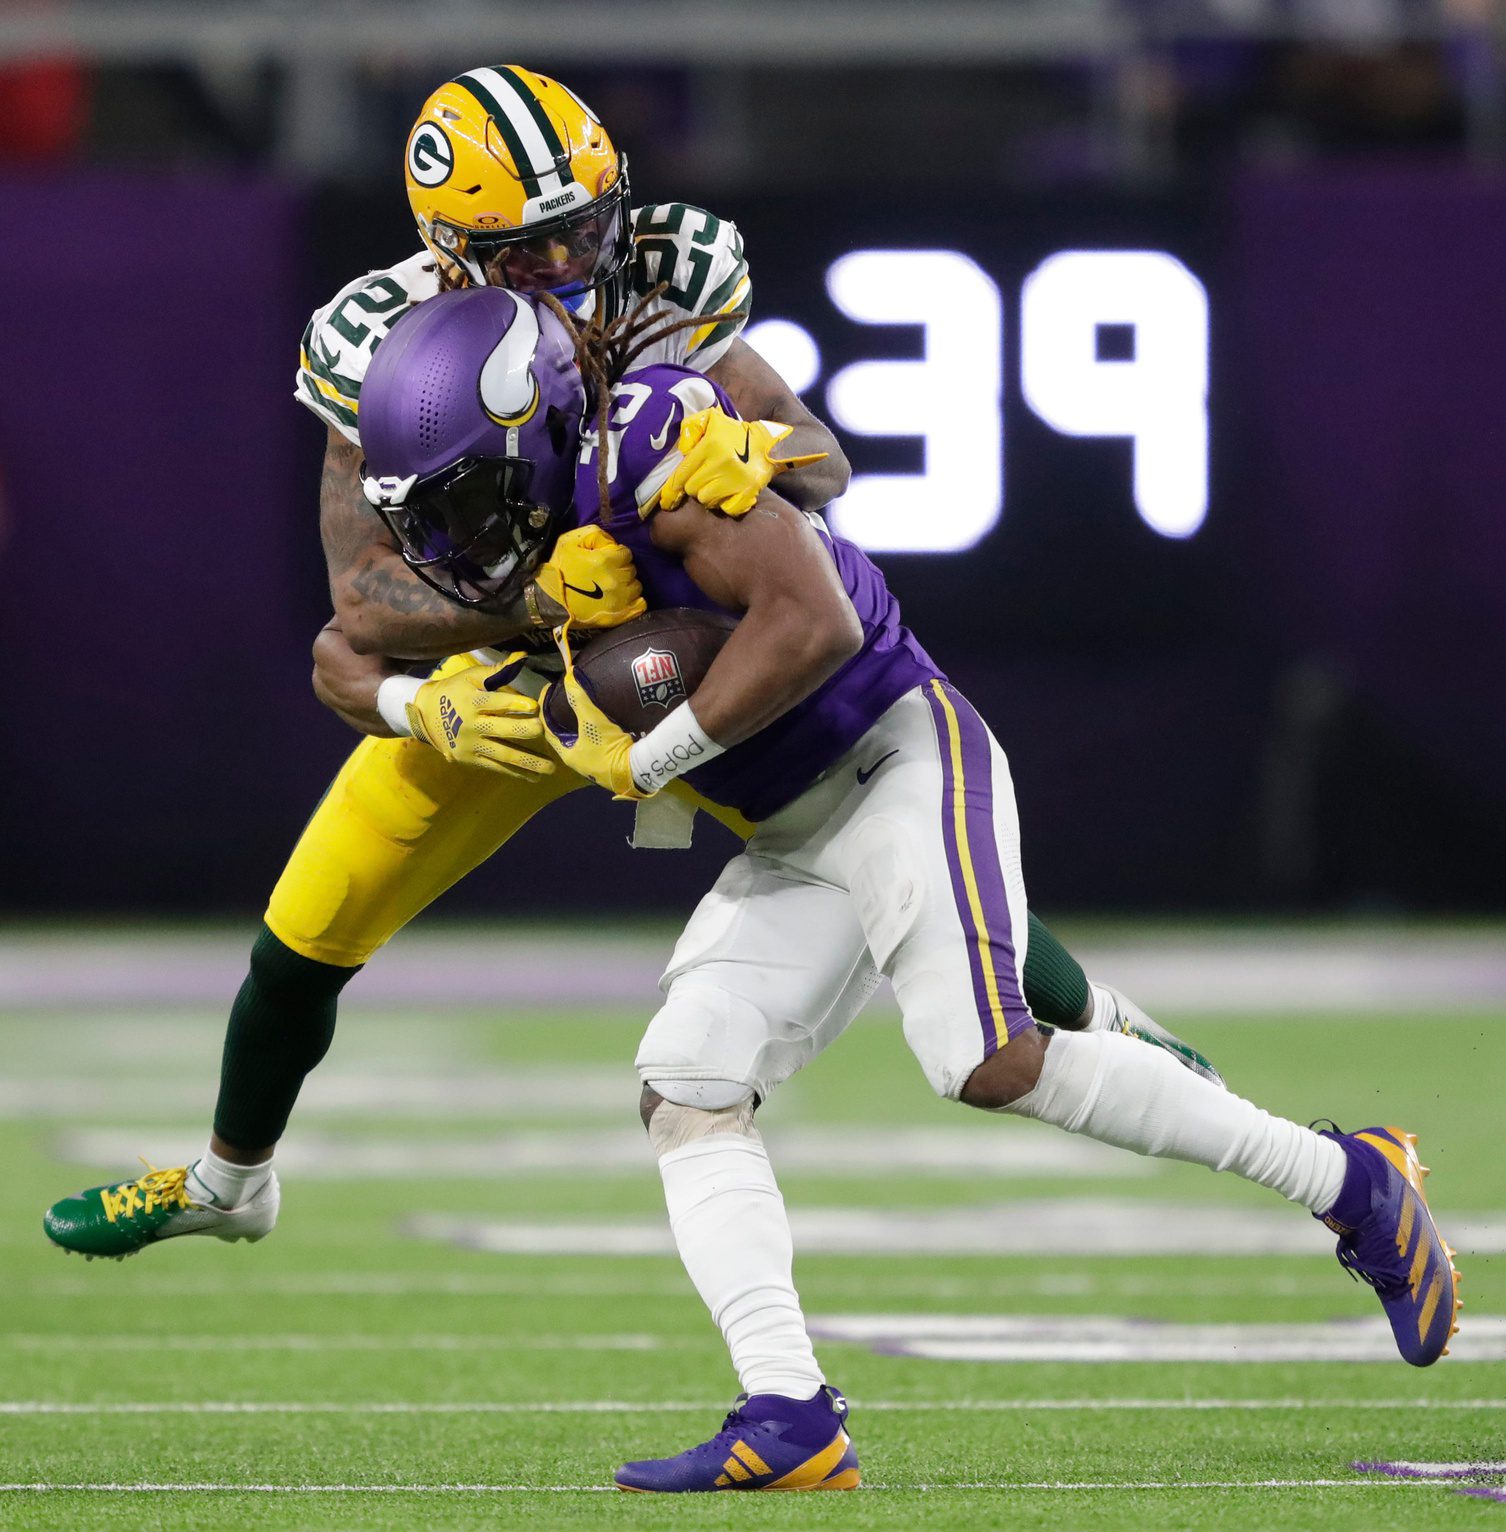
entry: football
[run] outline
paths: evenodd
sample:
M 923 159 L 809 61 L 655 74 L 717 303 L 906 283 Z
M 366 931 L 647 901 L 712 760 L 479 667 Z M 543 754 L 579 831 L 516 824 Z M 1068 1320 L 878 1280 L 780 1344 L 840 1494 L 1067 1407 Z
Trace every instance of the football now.
M 674 608 L 653 612 L 595 636 L 575 652 L 575 671 L 602 710 L 618 725 L 637 738 L 648 732 L 676 705 L 694 693 L 736 624 L 733 616 L 691 608 Z M 576 720 L 560 681 L 551 684 L 543 699 L 543 714 L 550 727 L 564 736 L 575 732 Z

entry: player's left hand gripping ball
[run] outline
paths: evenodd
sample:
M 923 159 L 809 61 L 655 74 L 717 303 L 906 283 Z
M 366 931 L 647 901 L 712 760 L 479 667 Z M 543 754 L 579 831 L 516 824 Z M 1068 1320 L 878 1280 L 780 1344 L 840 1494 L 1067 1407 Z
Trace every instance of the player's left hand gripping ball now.
M 643 615 L 647 609 L 631 553 L 599 525 L 575 528 L 561 535 L 547 561 L 540 567 L 524 594 L 535 626 L 552 627 L 564 619 L 581 629 L 606 629 Z M 546 607 L 541 604 L 540 595 L 553 605 Z
M 612 792 L 615 797 L 638 800 L 651 796 L 637 785 L 631 766 L 632 736 L 610 719 L 594 701 L 576 675 L 566 624 L 554 635 L 566 668 L 560 682 L 576 719 L 577 731 L 569 735 L 557 734 L 545 719 L 543 723 L 544 734 L 561 760 L 573 770 Z
M 506 686 L 523 656 L 517 655 L 501 667 L 477 664 L 447 677 L 429 680 L 404 707 L 413 736 L 435 748 L 448 762 L 482 767 L 528 780 L 551 774 L 556 767 L 546 748 L 538 701 Z
M 714 407 L 689 414 L 682 422 L 677 443 L 683 459 L 662 488 L 658 505 L 667 510 L 677 507 L 688 494 L 702 504 L 736 518 L 751 510 L 761 492 L 777 474 L 822 460 L 829 455 L 824 452 L 786 457 L 774 457 L 773 450 L 794 428 L 778 422 L 743 422 Z

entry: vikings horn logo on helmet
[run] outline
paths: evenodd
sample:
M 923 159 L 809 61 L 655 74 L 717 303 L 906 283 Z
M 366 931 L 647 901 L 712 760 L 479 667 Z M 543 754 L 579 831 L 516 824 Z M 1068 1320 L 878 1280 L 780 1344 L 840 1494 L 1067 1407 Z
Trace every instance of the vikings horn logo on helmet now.
M 539 339 L 539 325 L 536 313 L 528 302 L 518 298 L 515 302 L 515 319 L 482 366 L 479 381 L 479 394 L 482 407 L 493 422 L 504 427 L 520 426 L 530 419 L 538 407 L 540 394 L 532 366 Z

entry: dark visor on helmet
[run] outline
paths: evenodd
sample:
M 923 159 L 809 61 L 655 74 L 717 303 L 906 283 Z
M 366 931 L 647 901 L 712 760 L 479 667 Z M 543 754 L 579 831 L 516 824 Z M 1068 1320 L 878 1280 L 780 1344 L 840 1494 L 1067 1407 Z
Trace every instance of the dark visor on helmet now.
M 606 283 L 623 270 L 633 254 L 627 208 L 628 189 L 625 171 L 605 194 L 589 204 L 555 219 L 496 234 L 436 224 L 436 234 L 448 234 L 467 263 L 485 273 L 488 284 L 523 292 L 548 291 L 563 296 L 584 292 Z
M 412 486 L 400 504 L 378 504 L 378 512 L 399 543 L 405 563 L 425 582 L 462 606 L 498 607 L 519 593 L 551 542 L 557 517 L 548 507 L 537 504 L 529 495 L 534 468 L 532 462 L 514 457 L 468 458 Z

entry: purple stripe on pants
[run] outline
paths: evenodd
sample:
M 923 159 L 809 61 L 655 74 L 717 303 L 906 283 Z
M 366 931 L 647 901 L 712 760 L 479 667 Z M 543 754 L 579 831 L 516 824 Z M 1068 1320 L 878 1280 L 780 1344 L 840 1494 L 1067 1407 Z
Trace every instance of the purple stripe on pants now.
M 985 1039 L 985 1058 L 999 1047 L 998 1022 L 986 979 L 990 969 L 1005 1026 L 1005 1040 L 1035 1024 L 1023 997 L 1017 965 L 1013 928 L 995 829 L 991 739 L 985 724 L 964 697 L 946 682 L 932 682 L 926 689 L 941 750 L 945 798 L 944 837 L 955 902 L 966 933 L 973 987 Z M 963 833 L 983 919 L 984 934 L 981 940 L 964 876 L 953 807 L 956 785 L 951 752 L 954 725 L 936 691 L 941 686 L 953 711 L 962 769 Z
M 956 783 L 953 759 L 954 728 L 937 693 L 938 682 L 932 680 L 924 689 L 936 729 L 943 780 L 942 828 L 946 857 L 955 904 L 963 928 L 977 1012 L 984 1032 L 984 1058 L 991 1057 L 998 1047 L 997 1030 L 984 974 L 983 961 L 962 869 L 954 810 Z

